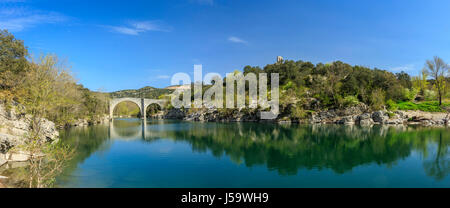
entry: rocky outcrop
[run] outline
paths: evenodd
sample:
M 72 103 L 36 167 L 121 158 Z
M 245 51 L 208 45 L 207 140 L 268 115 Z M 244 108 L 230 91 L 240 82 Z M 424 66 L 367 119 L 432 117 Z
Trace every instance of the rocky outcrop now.
M 344 124 L 348 125 L 351 124 L 355 124 L 355 120 L 357 119 L 357 116 L 346 116 L 336 122 L 338 124 Z
M 386 113 L 387 112 L 381 111 L 376 111 L 372 113 L 371 117 L 373 121 L 381 124 L 385 122 L 384 121 L 389 119 L 389 118 Z
M 171 109 L 167 110 L 163 116 L 161 116 L 165 119 L 183 119 L 185 117 L 186 113 L 184 110 L 176 108 Z
M 86 118 L 80 118 L 73 121 L 64 125 L 58 126 L 59 129 L 62 129 L 72 127 L 80 127 L 93 125 L 98 124 L 105 124 L 109 122 L 109 115 L 105 115 L 107 114 L 103 115 L 99 115 L 93 118 L 88 119 Z
M 338 124 L 353 125 L 351 124 L 368 125 L 378 124 L 387 125 L 399 125 L 408 124 L 413 125 L 417 124 L 426 126 L 435 125 L 450 125 L 448 121 L 450 117 L 447 113 L 437 113 L 417 111 L 397 111 L 391 112 L 386 110 L 374 111 L 370 111 L 369 107 L 364 104 L 359 104 L 359 105 L 343 109 L 332 109 L 311 113 L 308 119 L 300 120 L 291 120 L 288 115 L 280 115 L 278 119 L 271 121 L 274 122 L 292 122 L 311 123 L 334 124 Z M 192 109 L 191 110 L 173 109 L 167 110 L 162 114 L 156 116 L 153 118 L 172 119 L 180 119 L 190 121 L 198 121 L 211 122 L 218 121 L 227 122 L 250 121 L 260 121 L 258 114 L 258 110 L 254 109 L 223 109 L 219 110 L 211 107 L 212 108 Z
M 24 108 L 17 103 L 13 103 L 7 106 L 0 102 L 0 153 L 4 154 L 13 147 L 24 144 L 29 133 L 31 130 L 31 116 L 24 113 Z M 42 119 L 39 123 L 40 127 L 40 133 L 39 137 L 48 142 L 54 141 L 58 139 L 59 135 L 54 123 L 46 119 Z
M 372 115 L 369 113 L 364 113 L 362 114 L 357 116 L 356 123 L 360 124 L 361 125 L 370 125 L 374 123 L 373 118 L 372 120 Z
M 153 118 L 174 119 L 178 119 L 190 121 L 196 121 L 211 122 L 216 121 L 227 122 L 250 121 L 258 121 L 259 119 L 258 115 L 256 110 L 252 109 L 229 109 L 219 110 L 215 108 L 204 108 L 192 110 L 187 110 L 177 109 L 173 108 L 175 109 L 166 110 L 163 115 L 156 116 Z
M 354 124 L 352 123 L 363 125 L 381 124 L 388 125 L 402 125 L 402 124 L 431 126 L 432 125 L 450 125 L 449 118 L 449 114 L 445 113 L 440 113 L 416 111 L 401 111 L 389 112 L 385 110 L 372 112 L 366 112 L 361 114 L 347 115 L 339 116 L 336 112 L 336 110 L 325 111 L 316 113 L 311 116 L 310 123 L 325 123 L 348 124 Z
M 343 109 L 332 109 L 324 111 L 320 111 L 311 115 L 310 123 L 331 123 L 346 124 L 350 124 L 358 122 L 361 119 L 357 116 L 363 114 L 369 111 L 369 108 L 364 104 L 359 104 L 359 105 Z
M 225 109 L 220 111 L 214 108 L 206 108 L 193 112 L 188 112 L 184 120 L 193 121 L 204 121 L 211 122 L 215 121 L 226 122 L 253 121 L 258 121 L 259 119 L 255 110 L 251 109 Z
M 89 121 L 86 119 L 78 119 L 71 125 L 74 126 L 87 126 L 89 125 Z
M 405 111 L 401 112 L 402 116 L 402 118 L 406 119 L 408 123 L 413 124 L 418 124 L 426 126 L 437 125 L 450 125 L 449 119 L 449 114 L 445 113 L 424 112 L 420 111 Z

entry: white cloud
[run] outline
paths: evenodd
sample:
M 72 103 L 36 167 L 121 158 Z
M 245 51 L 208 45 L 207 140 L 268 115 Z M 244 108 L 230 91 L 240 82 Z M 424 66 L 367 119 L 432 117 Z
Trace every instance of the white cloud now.
M 151 31 L 170 32 L 172 29 L 172 27 L 168 26 L 161 21 L 132 21 L 127 24 L 127 26 L 105 26 L 111 29 L 112 31 L 128 35 L 138 35 L 145 32 Z
M 0 29 L 7 29 L 14 32 L 21 31 L 25 29 L 33 27 L 44 24 L 49 24 L 61 22 L 66 21 L 68 18 L 61 14 L 54 12 L 50 12 L 30 9 L 23 7 L 4 7 L 0 9 Z
M 137 29 L 147 31 L 157 31 L 168 32 L 172 30 L 172 28 L 171 27 L 166 25 L 164 22 L 160 21 L 133 21 L 135 22 L 131 22 L 131 25 L 135 27 Z
M 240 38 L 233 36 L 232 36 L 228 38 L 228 41 L 235 43 L 241 43 L 245 44 L 248 42 Z
M 123 27 L 109 26 L 107 27 L 109 27 L 114 31 L 120 33 L 128 35 L 138 35 L 141 31 L 138 30 L 134 28 Z

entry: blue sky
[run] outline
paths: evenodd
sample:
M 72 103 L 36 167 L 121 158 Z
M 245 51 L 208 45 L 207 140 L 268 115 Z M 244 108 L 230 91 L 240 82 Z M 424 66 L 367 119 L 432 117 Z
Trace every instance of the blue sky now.
M 67 60 L 79 83 L 93 90 L 113 91 L 124 89 L 134 89 L 146 86 L 164 87 L 170 85 L 170 76 L 178 72 L 193 73 L 193 64 L 202 64 L 204 72 L 216 72 L 222 74 L 242 68 L 246 65 L 261 66 L 274 62 L 279 54 L 286 59 L 326 63 L 339 60 L 352 64 L 379 68 L 397 72 L 402 70 L 415 75 L 423 68 L 425 60 L 437 55 L 450 62 L 450 1 L 426 0 L 421 1 L 407 0 L 368 0 L 364 1 L 350 0 L 314 0 L 309 1 L 293 0 L 169 0 L 126 1 L 104 0 L 89 1 L 77 0 L 0 0 L 0 28 L 9 30 L 18 38 L 23 40 L 33 54 L 53 53 Z

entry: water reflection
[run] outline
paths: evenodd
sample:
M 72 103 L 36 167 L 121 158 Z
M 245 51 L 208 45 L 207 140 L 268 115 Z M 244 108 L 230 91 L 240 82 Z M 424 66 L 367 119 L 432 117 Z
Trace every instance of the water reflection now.
M 355 168 L 375 164 L 382 166 L 391 167 L 414 154 L 419 154 L 424 171 L 428 176 L 438 180 L 446 178 L 450 171 L 450 155 L 449 151 L 450 135 L 447 128 L 436 128 L 393 126 L 379 126 L 369 127 L 334 125 L 283 125 L 259 123 L 199 123 L 151 120 L 144 122 L 138 119 L 114 120 L 109 126 L 95 126 L 84 128 L 74 128 L 62 133 L 63 140 L 77 148 L 77 155 L 69 166 L 66 173 L 70 173 L 81 163 L 92 154 L 107 151 L 114 140 L 130 141 L 135 140 L 144 141 L 150 144 L 156 141 L 163 140 L 180 141 L 188 143 L 191 147 L 192 151 L 198 153 L 211 152 L 213 156 L 219 158 L 225 155 L 236 164 L 243 164 L 247 167 L 262 165 L 271 171 L 275 171 L 280 175 L 296 175 L 301 170 L 331 170 L 337 174 L 343 174 L 351 171 Z
M 149 136 L 144 139 L 150 141 L 159 138 L 168 138 L 190 142 L 194 151 L 199 152 L 212 151 L 213 155 L 219 157 L 225 154 L 238 164 L 243 163 L 248 167 L 263 164 L 270 170 L 276 170 L 283 175 L 292 175 L 297 174 L 298 170 L 303 168 L 310 169 L 319 169 L 327 168 L 339 173 L 344 173 L 360 165 L 375 163 L 391 166 L 397 161 L 408 157 L 415 149 L 427 158 L 436 158 L 425 162 L 426 173 L 440 180 L 448 174 L 450 134 L 445 129 L 439 128 L 433 129 L 427 128 L 396 126 L 377 126 L 370 128 L 357 126 L 327 125 L 315 125 L 311 126 L 238 123 L 227 124 L 215 123 L 198 124 L 188 123 L 189 128 L 185 128 L 177 131 L 152 128 L 153 136 Z
M 450 164 L 449 143 L 448 136 L 445 138 L 443 138 L 443 132 L 439 132 L 439 139 L 437 143 L 437 148 L 432 156 L 425 160 L 424 164 L 424 168 L 427 174 L 427 175 L 432 176 L 437 179 L 444 179 L 450 172 Z

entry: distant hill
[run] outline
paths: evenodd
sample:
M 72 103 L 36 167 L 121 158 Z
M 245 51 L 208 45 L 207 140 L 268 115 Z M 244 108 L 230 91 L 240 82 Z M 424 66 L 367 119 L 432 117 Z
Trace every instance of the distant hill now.
M 157 99 L 160 95 L 165 94 L 169 94 L 173 92 L 175 90 L 164 88 L 165 89 L 150 87 L 148 86 L 143 88 L 135 90 L 134 89 L 126 90 L 122 90 L 114 92 L 109 93 L 112 99 L 113 98 L 131 97 L 140 98 L 142 95 L 144 98 L 151 99 Z
M 181 88 L 181 89 L 189 87 L 189 84 L 185 84 L 187 85 L 175 85 L 169 86 L 163 89 L 175 90 L 179 88 Z

